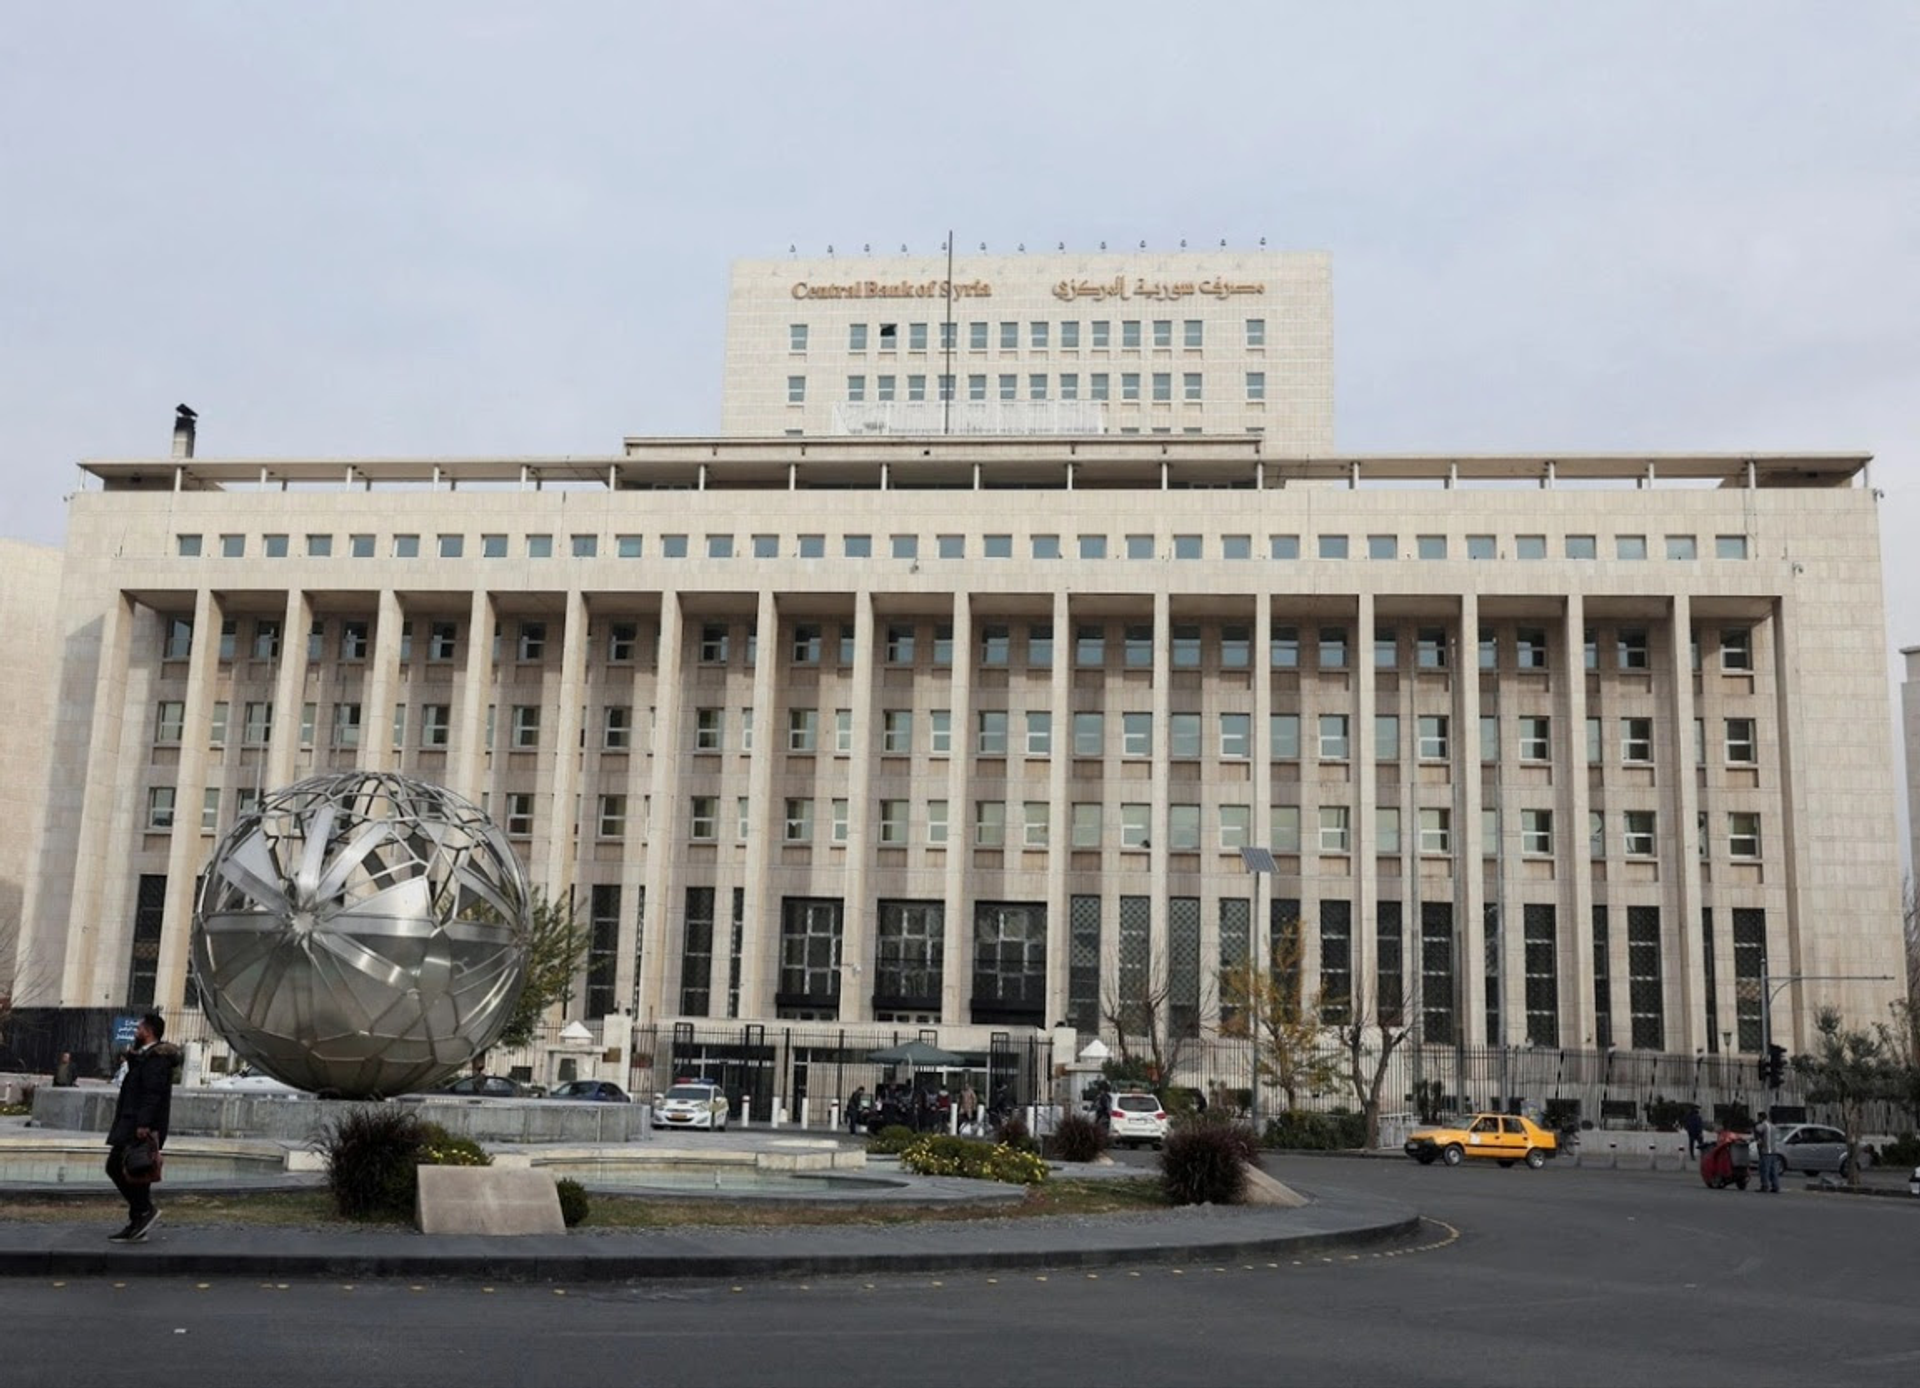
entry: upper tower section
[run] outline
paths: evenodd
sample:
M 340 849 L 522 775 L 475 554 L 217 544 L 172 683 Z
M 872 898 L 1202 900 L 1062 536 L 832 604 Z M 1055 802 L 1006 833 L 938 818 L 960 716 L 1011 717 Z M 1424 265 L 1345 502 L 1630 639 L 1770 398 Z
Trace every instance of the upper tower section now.
M 1023 434 L 1258 435 L 1274 455 L 1323 455 L 1333 451 L 1332 301 L 1330 257 L 1320 252 L 955 254 L 950 274 L 946 254 L 742 260 L 733 264 L 728 308 L 722 434 L 734 437 Z

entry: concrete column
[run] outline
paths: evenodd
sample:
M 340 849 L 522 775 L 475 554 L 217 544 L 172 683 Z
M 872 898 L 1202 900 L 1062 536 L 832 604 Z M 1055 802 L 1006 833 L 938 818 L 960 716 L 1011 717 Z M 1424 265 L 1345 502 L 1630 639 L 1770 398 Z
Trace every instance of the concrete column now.
M 625 777 L 617 786 L 628 798 L 628 830 L 621 863 L 622 916 L 620 953 L 616 969 L 616 996 L 631 1010 L 636 1024 L 651 1024 L 658 1016 L 657 1005 L 643 1005 L 644 958 L 660 953 L 660 936 L 657 926 L 649 930 L 648 920 L 656 920 L 663 905 L 648 893 L 649 842 L 646 817 L 653 781 L 654 757 L 647 708 L 641 699 L 641 682 L 637 677 L 628 677 L 622 696 L 630 700 L 631 720 Z M 653 645 L 656 682 L 667 657 L 657 636 Z
M 545 847 L 544 884 L 551 897 L 559 900 L 575 880 L 579 822 L 587 807 L 580 807 L 582 708 L 586 695 L 586 667 L 591 638 L 588 610 L 584 595 L 575 587 L 567 592 L 550 779 L 551 794 Z
M 1360 660 L 1356 674 L 1355 715 L 1350 764 L 1356 780 L 1353 797 L 1353 890 L 1351 895 L 1349 952 L 1354 1004 L 1359 1005 L 1371 997 L 1375 949 L 1374 922 L 1378 897 L 1376 828 L 1377 786 L 1375 723 L 1377 708 L 1377 677 L 1372 658 Z M 1357 625 L 1369 635 L 1369 644 L 1376 618 L 1374 594 L 1362 593 L 1358 596 Z
M 104 608 L 100 630 L 92 713 L 75 856 L 67 910 L 23 913 L 22 921 L 65 917 L 64 938 L 54 941 L 40 931 L 34 939 L 42 958 L 60 959 L 57 1002 L 62 1006 L 105 1006 L 114 1000 L 125 979 L 125 953 L 107 949 L 107 941 L 130 939 L 129 874 L 123 869 L 107 872 L 104 865 L 124 861 L 134 829 L 133 820 L 145 808 L 134 804 L 145 747 L 140 732 L 150 708 L 130 718 L 127 690 L 132 642 L 139 615 L 131 597 L 119 592 Z M 196 733 L 183 723 L 182 750 Z M 117 982 L 107 960 L 117 957 L 121 967 Z M 22 978 L 30 976 L 22 955 Z M 203 749 L 205 728 L 197 729 Z
M 951 673 L 951 743 L 948 775 L 949 833 L 945 869 L 945 955 L 942 982 L 942 1022 L 951 1025 L 970 1022 L 972 935 L 968 880 L 973 851 L 973 821 L 971 795 L 973 757 L 972 724 L 972 595 L 964 590 L 954 594 L 952 616 L 954 658 Z
M 1665 1014 L 1665 1049 L 1686 1055 L 1706 1049 L 1704 943 L 1701 930 L 1702 882 L 1697 815 L 1699 796 L 1693 745 L 1695 703 L 1691 659 L 1691 600 L 1683 591 L 1670 598 L 1669 676 L 1671 740 L 1664 764 L 1675 769 L 1669 780 L 1673 793 L 1665 798 L 1664 812 L 1677 817 L 1676 832 L 1665 838 L 1674 845 L 1679 859 L 1668 868 L 1663 858 L 1663 894 L 1675 919 L 1670 928 L 1663 928 L 1663 1007 Z
M 781 807 L 774 794 L 774 771 L 787 757 L 780 716 L 781 686 L 780 615 L 776 597 L 770 589 L 759 593 L 756 621 L 758 655 L 754 671 L 754 747 L 749 772 L 749 793 L 756 815 L 748 845 L 742 947 L 740 1010 L 742 1017 L 771 1017 L 779 942 L 779 903 L 770 883 L 780 835 Z M 683 758 L 680 741 L 667 750 L 677 763 Z M 720 968 L 725 951 L 715 948 L 715 964 Z
M 273 722 L 269 748 L 266 787 L 269 791 L 281 789 L 295 780 L 308 667 L 308 633 L 312 618 L 312 605 L 305 591 L 297 588 L 288 591 L 282 630 Z M 316 725 L 316 743 L 320 732 Z
M 1150 829 L 1150 990 L 1163 995 L 1168 985 L 1170 950 L 1168 911 L 1169 873 L 1168 869 L 1170 805 L 1171 629 L 1169 593 L 1161 589 L 1153 597 L 1153 730 Z
M 1798 599 L 1783 594 L 1774 600 L 1770 621 L 1774 666 L 1775 704 L 1772 718 L 1779 741 L 1780 804 L 1786 812 L 1779 816 L 1782 842 L 1778 851 L 1762 842 L 1770 866 L 1778 861 L 1784 869 L 1785 920 L 1778 920 L 1772 909 L 1767 912 L 1765 972 L 1775 977 L 1816 970 L 1809 969 L 1803 933 L 1812 913 L 1810 870 L 1801 814 L 1793 808 L 1801 803 L 1801 789 L 1807 782 L 1803 741 L 1796 734 L 1804 704 L 1798 655 Z M 1801 1004 L 1806 994 L 1803 984 L 1781 989 L 1767 1014 L 1771 1041 L 1794 1053 L 1804 1050 L 1809 1036 Z
M 384 587 L 379 594 L 377 617 L 362 716 L 363 724 L 358 766 L 367 771 L 391 771 L 398 763 L 393 744 L 394 703 L 405 698 L 399 676 L 400 630 L 404 615 L 396 591 Z
M 681 783 L 677 772 L 681 762 L 679 738 L 686 639 L 680 594 L 669 590 L 660 596 L 660 629 L 654 711 L 647 730 L 651 758 L 648 800 L 629 807 L 629 815 L 639 815 L 646 834 L 645 860 L 646 932 L 640 947 L 640 1010 L 646 1021 L 679 1014 L 678 985 L 682 934 L 672 923 L 683 920 L 684 903 L 674 900 L 686 804 L 677 790 Z M 636 724 L 643 712 L 635 709 Z
M 1557 834 L 1556 869 L 1567 886 L 1559 895 L 1572 919 L 1556 921 L 1561 1040 L 1564 1045 L 1587 1049 L 1597 1045 L 1592 923 L 1593 871 L 1589 843 L 1590 790 L 1591 772 L 1586 756 L 1587 678 L 1584 662 L 1585 621 L 1583 596 L 1576 589 L 1566 596 L 1555 678 L 1559 691 L 1555 712 L 1563 723 L 1557 779 L 1564 789 L 1561 800 L 1568 822 Z
M 851 710 L 854 738 L 848 770 L 849 828 L 846 852 L 846 891 L 843 918 L 840 1018 L 844 1023 L 871 1020 L 875 961 L 876 913 L 872 884 L 878 835 L 875 829 L 873 773 L 877 735 L 874 716 L 878 662 L 874 659 L 875 625 L 871 591 L 859 590 L 854 596 L 854 657 Z
M 1052 721 L 1052 748 L 1049 766 L 1050 842 L 1048 861 L 1048 973 L 1046 1023 L 1050 1026 L 1066 1018 L 1068 1008 L 1071 958 L 1071 918 L 1068 882 L 1073 853 L 1071 812 L 1072 722 L 1072 640 L 1069 598 L 1065 590 L 1056 590 L 1053 596 L 1054 661 L 1049 672 L 1049 699 Z
M 204 587 L 196 595 L 192 649 L 185 699 L 185 719 L 177 769 L 174 829 L 169 842 L 167 889 L 154 1000 L 166 1016 L 180 1010 L 185 993 L 194 885 L 207 849 L 200 831 L 201 806 L 210 760 L 208 729 L 219 673 L 220 628 L 226 611 L 221 597 Z M 244 735 L 243 708 L 238 702 L 229 708 L 226 747 L 232 749 Z
M 472 595 L 462 654 L 462 662 L 455 692 L 454 728 L 451 733 L 452 750 L 449 760 L 449 788 L 479 804 L 487 779 L 486 772 L 492 749 L 486 745 L 486 709 L 492 698 L 493 681 L 492 638 L 496 618 L 490 592 L 478 589 Z
M 1478 595 L 1470 590 L 1460 596 L 1456 649 L 1460 656 L 1449 673 L 1453 697 L 1450 775 L 1454 785 L 1455 826 L 1451 866 L 1456 925 L 1460 1041 L 1469 1046 L 1486 1042 L 1485 873 L 1481 826 L 1482 770 L 1477 749 L 1481 704 L 1478 668 Z

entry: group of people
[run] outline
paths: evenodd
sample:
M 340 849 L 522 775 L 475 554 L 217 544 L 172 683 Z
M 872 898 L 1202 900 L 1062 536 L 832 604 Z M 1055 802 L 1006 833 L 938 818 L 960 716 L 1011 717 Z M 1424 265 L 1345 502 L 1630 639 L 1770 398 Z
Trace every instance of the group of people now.
M 957 1096 L 944 1087 L 917 1087 L 907 1082 L 879 1083 L 870 1096 L 865 1086 L 857 1087 L 846 1103 L 845 1118 L 850 1132 L 873 1131 L 896 1125 L 923 1131 L 944 1131 L 955 1121 L 951 1112 L 957 1108 L 957 1125 L 964 1134 L 983 1131 L 991 1116 L 982 1106 L 977 1092 L 970 1081 L 964 1083 Z
M 1752 1165 L 1759 1182 L 1758 1191 L 1779 1194 L 1780 1161 L 1776 1146 L 1776 1129 L 1764 1109 L 1753 1123 L 1749 1139 L 1749 1147 Z M 1705 1147 L 1703 1119 L 1699 1105 L 1690 1105 L 1680 1124 L 1688 1139 L 1688 1160 L 1698 1159 Z

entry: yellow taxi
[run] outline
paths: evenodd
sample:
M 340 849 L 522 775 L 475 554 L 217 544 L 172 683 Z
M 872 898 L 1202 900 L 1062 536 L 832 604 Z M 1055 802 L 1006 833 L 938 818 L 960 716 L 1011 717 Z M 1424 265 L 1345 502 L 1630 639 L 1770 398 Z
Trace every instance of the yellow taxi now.
M 1432 1164 L 1436 1159 L 1449 1166 L 1457 1166 L 1469 1158 L 1495 1161 L 1502 1167 L 1510 1167 L 1523 1160 L 1530 1169 L 1538 1169 L 1557 1154 L 1557 1137 L 1523 1116 L 1492 1113 L 1475 1114 L 1461 1126 L 1437 1126 L 1416 1128 L 1405 1141 L 1405 1153 L 1422 1164 Z

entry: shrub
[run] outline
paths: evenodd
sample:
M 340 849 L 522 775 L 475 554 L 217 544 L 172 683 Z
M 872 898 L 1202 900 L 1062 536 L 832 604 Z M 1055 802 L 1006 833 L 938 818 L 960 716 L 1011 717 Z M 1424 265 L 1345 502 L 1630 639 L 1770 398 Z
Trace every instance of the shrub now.
M 590 1214 L 590 1203 L 587 1191 L 576 1179 L 562 1177 L 556 1180 L 555 1184 L 564 1223 L 569 1229 L 584 1222 Z
M 405 1217 L 413 1211 L 417 1186 L 416 1168 L 424 1141 L 423 1124 L 413 1110 L 387 1105 L 358 1107 L 326 1124 L 315 1144 L 323 1157 L 329 1190 L 339 1215 L 352 1219 Z
M 1658 1131 L 1672 1131 L 1677 1129 L 1691 1107 L 1687 1102 L 1657 1097 L 1644 1104 L 1645 1119 L 1649 1128 Z
M 414 1212 L 418 1186 L 417 1170 L 420 1165 L 486 1166 L 492 1158 L 473 1140 L 451 1134 L 438 1124 L 423 1122 L 414 1110 L 391 1105 L 359 1107 L 328 1123 L 315 1143 L 324 1160 L 328 1186 L 339 1214 L 352 1219 L 407 1218 Z
M 1017 1112 L 1011 1112 L 1001 1121 L 995 1131 L 995 1137 L 998 1142 L 1012 1146 L 1021 1147 L 1025 1150 L 1033 1150 L 1030 1132 L 1024 1118 Z
M 1365 1119 L 1357 1114 L 1290 1111 L 1268 1120 L 1263 1140 L 1267 1146 L 1297 1150 L 1322 1151 L 1359 1149 L 1366 1145 Z
M 1920 1166 L 1920 1139 L 1914 1132 L 1904 1132 L 1878 1149 L 1878 1160 L 1885 1165 L 1903 1167 Z
M 1084 1114 L 1072 1113 L 1064 1116 L 1056 1123 L 1052 1137 L 1052 1150 L 1059 1160 L 1075 1163 L 1084 1163 L 1094 1161 L 1107 1146 L 1107 1135 L 1100 1125 Z
M 1038 1154 L 1001 1144 L 988 1144 L 977 1140 L 944 1135 L 933 1135 L 921 1138 L 901 1153 L 902 1165 L 917 1174 L 985 1179 L 1014 1184 L 1036 1184 L 1044 1181 L 1048 1174 L 1047 1164 Z
M 869 1155 L 899 1155 L 921 1136 L 905 1125 L 887 1125 L 868 1140 L 866 1150 Z
M 1176 1124 L 1169 1132 L 1161 1156 L 1162 1186 L 1171 1204 L 1237 1204 L 1244 1198 L 1255 1140 L 1251 1131 L 1243 1124 L 1234 1121 L 1194 1119 Z

